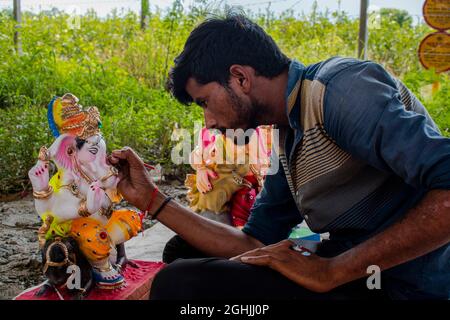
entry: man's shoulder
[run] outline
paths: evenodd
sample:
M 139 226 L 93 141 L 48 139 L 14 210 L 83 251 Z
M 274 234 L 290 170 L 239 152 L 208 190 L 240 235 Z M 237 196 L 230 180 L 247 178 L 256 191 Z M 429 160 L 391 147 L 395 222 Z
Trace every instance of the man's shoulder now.
M 372 63 L 374 63 L 370 61 L 360 60 L 354 58 L 335 56 L 321 62 L 307 66 L 305 72 L 305 79 L 310 80 L 317 80 L 326 85 L 337 75 L 346 70 L 348 70 L 355 66 L 360 66 Z

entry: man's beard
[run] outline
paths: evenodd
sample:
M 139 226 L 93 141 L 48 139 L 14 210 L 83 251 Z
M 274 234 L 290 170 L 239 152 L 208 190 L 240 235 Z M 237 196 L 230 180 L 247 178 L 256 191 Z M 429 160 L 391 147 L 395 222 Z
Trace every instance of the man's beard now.
M 238 116 L 240 118 L 233 120 L 235 121 L 228 126 L 233 129 L 239 128 L 244 130 L 251 129 L 256 129 L 259 125 L 258 120 L 261 114 L 266 110 L 265 106 L 257 101 L 253 101 L 249 103 L 244 102 L 230 87 L 225 86 L 225 88 L 228 93 L 232 108 Z
M 265 106 L 257 101 L 254 101 L 249 103 L 245 103 L 230 87 L 226 86 L 225 88 L 228 92 L 232 108 L 239 117 L 239 118 L 234 120 L 229 126 L 230 128 L 235 129 L 242 129 L 244 132 L 249 129 L 256 129 L 259 125 L 258 121 L 262 113 L 264 113 L 266 109 Z M 236 133 L 240 131 L 235 131 L 235 138 L 234 140 L 235 144 L 241 144 L 238 142 L 248 143 L 251 137 L 246 135 L 244 140 L 239 138 L 240 137 Z M 222 133 L 226 132 L 222 129 L 221 129 Z

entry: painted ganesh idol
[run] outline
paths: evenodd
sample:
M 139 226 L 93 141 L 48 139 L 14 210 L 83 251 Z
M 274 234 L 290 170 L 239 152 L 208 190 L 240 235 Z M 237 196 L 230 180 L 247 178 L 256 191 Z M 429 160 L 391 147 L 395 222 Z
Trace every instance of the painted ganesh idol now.
M 96 107 L 90 107 L 84 110 L 74 95 L 69 93 L 61 97 L 55 97 L 48 106 L 48 120 L 51 131 L 56 139 L 49 148 L 42 147 L 36 165 L 28 172 L 32 184 L 36 210 L 44 222 L 38 233 L 40 247 L 44 249 L 45 241 L 68 237 L 73 238 L 92 267 L 93 279 L 99 287 L 109 289 L 120 287 L 125 282 L 120 272 L 120 262 L 127 261 L 124 252 L 124 242 L 136 235 L 141 230 L 141 214 L 129 209 L 113 209 L 121 199 L 116 189 L 118 181 L 117 170 L 106 162 L 106 144 L 100 132 L 101 125 L 99 112 Z M 56 165 L 57 172 L 50 177 L 50 160 Z M 72 263 L 76 263 L 65 257 Z

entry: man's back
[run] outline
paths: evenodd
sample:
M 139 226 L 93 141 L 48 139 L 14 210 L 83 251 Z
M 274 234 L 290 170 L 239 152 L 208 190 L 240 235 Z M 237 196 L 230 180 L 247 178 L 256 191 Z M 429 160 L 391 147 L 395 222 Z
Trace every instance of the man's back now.
M 257 200 L 250 220 L 244 231 L 256 237 L 266 232 L 276 234 L 272 238 L 266 235 L 261 238 L 267 242 L 275 242 L 286 236 L 280 231 L 288 229 L 286 225 L 303 218 L 312 230 L 319 233 L 330 232 L 330 240 L 318 254 L 334 256 L 355 246 L 399 220 L 410 209 L 421 200 L 428 190 L 436 188 L 448 189 L 450 185 L 448 158 L 448 140 L 440 136 L 439 131 L 421 103 L 397 80 L 392 77 L 380 66 L 372 62 L 341 58 L 333 58 L 326 61 L 306 67 L 295 61 L 290 66 L 287 94 L 287 111 L 291 127 L 280 129 L 280 160 L 285 170 L 277 176 L 283 176 L 286 181 L 282 186 L 276 177 L 269 177 L 265 185 L 271 190 L 263 192 Z M 386 271 L 385 275 L 395 277 L 390 292 L 397 297 L 418 297 L 430 295 L 444 296 L 450 292 L 450 249 L 447 245 L 427 255 Z M 273 181 L 292 195 L 290 210 L 284 210 L 282 222 L 271 231 L 262 229 L 263 220 L 271 219 L 261 204 L 279 201 L 280 193 L 269 192 L 275 187 L 267 185 Z M 332 244 L 333 250 L 326 249 Z

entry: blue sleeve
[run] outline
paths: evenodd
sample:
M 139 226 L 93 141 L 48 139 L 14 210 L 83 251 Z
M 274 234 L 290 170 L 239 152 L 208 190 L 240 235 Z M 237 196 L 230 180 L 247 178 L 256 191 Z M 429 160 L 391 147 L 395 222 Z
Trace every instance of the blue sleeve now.
M 426 189 L 450 189 L 450 139 L 441 136 L 433 121 L 428 115 L 406 110 L 403 104 L 394 79 L 378 64 L 366 61 L 358 63 L 340 72 L 328 82 L 324 99 L 324 121 L 325 129 L 341 148 L 363 161 L 381 170 L 398 175 L 408 184 L 414 187 L 422 187 Z
M 251 209 L 249 219 L 242 231 L 257 239 L 266 245 L 272 244 L 283 240 L 287 238 L 292 228 L 303 221 L 302 217 L 298 210 L 288 185 L 281 163 L 280 163 L 276 174 L 266 176 L 263 188 L 256 198 L 255 203 Z M 274 156 L 270 161 L 279 161 L 278 157 Z

